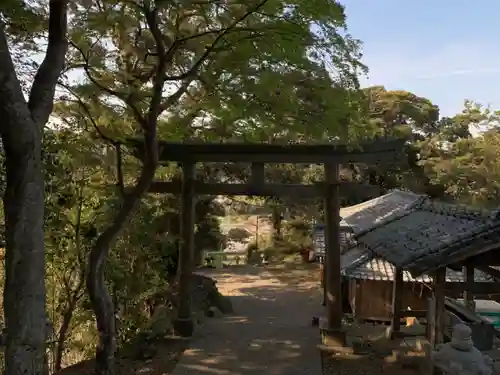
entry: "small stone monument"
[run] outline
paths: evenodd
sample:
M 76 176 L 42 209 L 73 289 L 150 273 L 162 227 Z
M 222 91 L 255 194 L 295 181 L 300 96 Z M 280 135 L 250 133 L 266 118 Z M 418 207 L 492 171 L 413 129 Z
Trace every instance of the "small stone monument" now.
M 431 362 L 446 374 L 455 375 L 493 375 L 493 360 L 488 356 L 484 355 L 475 347 L 471 338 L 471 329 L 467 325 L 461 324 L 456 324 L 453 328 L 451 341 L 447 343 L 439 345 L 432 353 Z

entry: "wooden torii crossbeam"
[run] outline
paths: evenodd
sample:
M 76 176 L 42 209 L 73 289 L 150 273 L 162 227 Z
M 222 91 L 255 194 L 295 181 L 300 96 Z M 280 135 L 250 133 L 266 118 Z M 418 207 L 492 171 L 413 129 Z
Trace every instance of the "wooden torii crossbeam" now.
M 324 195 L 328 186 L 326 183 L 303 184 L 271 184 L 263 182 L 263 180 L 258 180 L 251 183 L 207 183 L 195 180 L 193 189 L 196 195 L 215 195 L 238 196 L 242 195 L 251 196 L 275 197 L 288 196 L 293 197 L 308 198 L 322 196 Z M 345 181 L 339 181 L 338 184 L 341 196 L 352 195 L 370 198 L 380 195 L 381 187 L 366 184 L 362 184 Z M 181 194 L 182 190 L 182 182 L 168 182 L 156 181 L 151 184 L 149 191 L 155 193 Z M 252 163 L 253 169 L 260 168 L 261 164 Z M 252 176 L 256 176 L 253 172 Z
M 344 344 L 345 335 L 342 331 L 341 277 L 340 220 L 340 192 L 364 194 L 371 196 L 379 195 L 379 188 L 339 181 L 339 165 L 349 163 L 382 164 L 398 164 L 405 159 L 405 141 L 401 139 L 380 139 L 355 146 L 324 144 L 263 144 L 247 143 L 159 142 L 160 154 L 160 162 L 177 162 L 181 164 L 183 173 L 182 183 L 163 181 L 154 181 L 149 192 L 180 194 L 182 198 L 181 211 L 181 239 L 179 253 L 179 305 L 175 328 L 182 335 L 191 336 L 194 328 L 189 297 L 191 275 L 193 267 L 194 239 L 194 199 L 196 195 L 239 195 L 321 197 L 325 198 L 325 232 L 326 258 L 327 322 L 326 336 L 332 344 Z M 277 184 L 264 182 L 265 163 L 323 164 L 325 169 L 325 182 L 307 185 Z M 250 163 L 252 167 L 251 178 L 245 183 L 236 184 L 224 183 L 205 183 L 195 179 L 196 162 Z M 126 144 L 132 147 L 137 158 L 143 159 L 144 151 L 144 144 L 141 140 L 129 139 Z
M 193 162 L 276 163 L 328 164 L 357 163 L 366 163 L 370 164 L 382 162 L 394 162 L 397 157 L 402 155 L 404 148 L 405 141 L 401 139 L 377 139 L 377 140 L 356 145 L 314 144 L 302 144 L 296 143 L 286 144 L 228 143 L 182 142 L 173 142 L 159 141 L 160 151 L 159 161 L 185 162 L 189 161 Z M 128 139 L 127 143 L 136 150 L 135 155 L 140 159 L 144 154 L 144 141 L 136 139 Z

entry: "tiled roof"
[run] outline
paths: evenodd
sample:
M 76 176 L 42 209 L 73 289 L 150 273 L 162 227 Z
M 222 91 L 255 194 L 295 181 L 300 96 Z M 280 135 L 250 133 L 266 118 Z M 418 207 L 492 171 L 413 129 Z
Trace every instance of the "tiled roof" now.
M 494 243 L 500 239 L 500 222 L 491 211 L 477 210 L 462 206 L 442 203 L 424 199 L 411 207 L 408 213 L 362 234 L 356 237 L 359 246 L 394 264 L 410 270 L 417 275 L 429 270 L 451 263 L 460 256 L 467 257 L 467 253 L 473 245 L 476 249 L 487 243 Z
M 321 225 L 317 225 L 314 232 L 313 237 L 313 242 L 315 250 L 317 254 L 324 254 L 325 248 L 324 227 Z M 344 232 L 340 232 L 340 239 L 341 251 L 342 253 L 356 244 L 352 233 Z
M 349 228 L 349 231 L 342 231 L 340 238 L 341 247 L 343 252 L 349 248 L 355 246 L 356 242 L 354 236 L 358 236 L 365 232 L 384 224 L 385 223 L 409 212 L 409 209 L 426 197 L 410 192 L 398 190 L 394 190 L 387 194 L 353 206 L 345 207 L 340 209 L 340 215 L 342 219 L 341 226 L 345 229 Z M 319 254 L 324 254 L 324 224 L 317 224 L 315 227 L 314 240 L 316 252 Z
M 354 206 L 341 208 L 340 213 L 342 220 L 341 225 L 351 227 L 354 233 L 358 235 L 364 232 L 379 226 L 407 213 L 413 206 L 425 198 L 425 196 L 405 191 L 395 190 L 387 194 Z
M 379 258 L 367 259 L 367 253 L 357 249 L 352 249 L 349 253 L 354 252 L 349 257 L 346 253 L 343 258 L 344 262 L 342 272 L 342 274 L 349 277 L 358 279 L 392 281 L 394 278 L 395 267 L 391 264 Z M 409 271 L 403 271 L 403 277 L 405 282 L 418 282 L 431 283 L 433 278 L 426 274 L 414 278 Z M 463 272 L 454 270 L 447 268 L 446 277 L 446 282 L 464 282 L 465 278 Z M 481 271 L 475 269 L 475 282 L 489 282 L 494 281 L 492 277 Z M 362 259 L 364 254 L 366 260 L 359 262 Z
M 342 234 L 341 240 L 343 249 L 342 265 L 352 270 L 376 256 L 380 261 L 385 260 L 391 264 L 403 267 L 414 275 L 421 275 L 436 269 L 462 260 L 468 257 L 500 246 L 500 215 L 498 210 L 493 211 L 481 210 L 459 205 L 435 201 L 426 196 L 399 190 L 395 190 L 385 195 L 354 206 L 342 208 L 340 213 L 342 219 L 341 226 L 351 228 L 352 234 Z M 356 247 L 354 254 L 346 250 Z

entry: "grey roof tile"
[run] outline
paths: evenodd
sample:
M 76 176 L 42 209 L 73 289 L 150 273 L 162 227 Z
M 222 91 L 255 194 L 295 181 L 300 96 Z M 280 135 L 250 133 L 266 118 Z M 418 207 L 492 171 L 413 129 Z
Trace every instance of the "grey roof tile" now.
M 409 209 L 420 201 L 425 198 L 425 196 L 409 192 L 398 190 L 394 190 L 389 193 L 371 200 L 352 206 L 341 208 L 340 213 L 342 220 L 341 225 L 345 225 L 350 226 L 355 234 L 359 234 L 382 224 L 398 216 L 406 213 Z
M 349 270 L 357 268 L 359 265 L 363 264 L 369 260 L 371 256 L 368 252 L 363 249 L 357 248 L 352 248 L 341 255 L 341 268 L 344 270 Z

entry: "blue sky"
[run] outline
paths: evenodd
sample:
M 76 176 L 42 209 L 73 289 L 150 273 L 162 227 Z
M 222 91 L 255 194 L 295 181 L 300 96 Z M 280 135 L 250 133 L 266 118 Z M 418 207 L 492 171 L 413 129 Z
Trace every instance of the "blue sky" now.
M 369 78 L 363 81 L 363 85 L 383 85 L 388 89 L 403 89 L 428 98 L 441 107 L 441 115 L 452 115 L 462 110 L 464 99 L 471 99 L 500 110 L 500 1 L 486 0 L 475 2 L 463 0 L 427 0 L 413 1 L 391 0 L 345 0 L 348 27 L 351 34 L 364 42 L 364 62 L 370 69 Z

